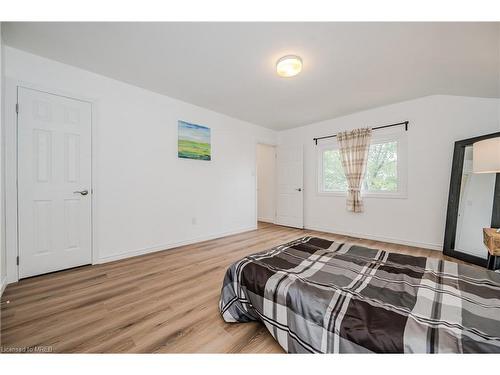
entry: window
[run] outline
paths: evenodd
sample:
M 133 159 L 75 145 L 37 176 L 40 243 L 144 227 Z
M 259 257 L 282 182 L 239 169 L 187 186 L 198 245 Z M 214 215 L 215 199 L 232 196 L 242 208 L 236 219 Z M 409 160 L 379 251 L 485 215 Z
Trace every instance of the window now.
M 400 197 L 405 195 L 405 182 L 402 165 L 405 161 L 403 150 L 404 143 L 402 137 L 394 137 L 390 138 L 373 138 L 369 151 L 367 164 L 367 168 L 362 186 L 362 194 L 365 196 L 398 196 Z M 341 162 L 340 153 L 337 144 L 323 146 L 319 150 L 319 192 L 324 193 L 345 194 L 348 186 Z

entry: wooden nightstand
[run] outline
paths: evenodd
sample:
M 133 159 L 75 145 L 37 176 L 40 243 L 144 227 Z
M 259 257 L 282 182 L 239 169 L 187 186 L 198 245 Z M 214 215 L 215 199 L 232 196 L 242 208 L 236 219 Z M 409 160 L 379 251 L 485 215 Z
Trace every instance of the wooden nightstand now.
M 500 268 L 500 233 L 496 233 L 496 229 L 492 228 L 483 228 L 483 241 L 488 250 L 488 259 L 487 268 L 491 270 L 495 270 Z

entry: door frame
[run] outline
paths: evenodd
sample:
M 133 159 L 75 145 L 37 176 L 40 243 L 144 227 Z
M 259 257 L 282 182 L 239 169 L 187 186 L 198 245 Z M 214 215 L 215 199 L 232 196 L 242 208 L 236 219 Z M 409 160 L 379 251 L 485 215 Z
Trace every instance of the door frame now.
M 5 126 L 4 130 L 5 164 L 4 173 L 5 183 L 5 198 L 4 202 L 5 214 L 4 220 L 5 224 L 7 283 L 19 282 L 19 267 L 16 262 L 19 255 L 19 231 L 18 208 L 18 126 L 18 115 L 16 111 L 16 105 L 18 101 L 18 93 L 20 88 L 28 89 L 89 103 L 91 108 L 91 134 L 90 138 L 91 146 L 91 181 L 90 185 L 91 213 L 91 237 L 90 244 L 92 265 L 98 264 L 98 251 L 96 234 L 97 190 L 96 168 L 97 164 L 95 135 L 98 119 L 98 113 L 99 101 L 94 98 L 90 98 L 83 95 L 68 92 L 6 77 L 5 88 Z
M 255 152 L 255 225 L 257 229 L 258 223 L 258 184 L 257 161 L 257 149 L 258 145 L 268 146 L 269 147 L 273 147 L 275 151 L 275 177 L 274 175 L 275 185 L 274 198 L 275 206 L 274 208 L 275 210 L 273 218 L 273 224 L 276 224 L 277 210 L 276 202 L 277 194 L 276 184 L 277 180 L 276 167 L 277 163 L 276 162 L 277 150 L 278 144 L 276 143 L 263 142 L 257 141 L 254 148 Z

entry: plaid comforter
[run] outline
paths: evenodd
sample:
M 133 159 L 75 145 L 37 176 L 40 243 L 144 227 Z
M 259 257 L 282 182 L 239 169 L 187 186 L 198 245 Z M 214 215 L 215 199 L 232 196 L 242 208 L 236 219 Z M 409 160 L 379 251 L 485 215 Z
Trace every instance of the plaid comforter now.
M 465 353 L 500 352 L 500 274 L 475 267 L 432 258 L 416 257 L 330 241 L 313 237 L 306 237 L 245 258 L 229 267 L 224 280 L 220 302 L 220 312 L 226 322 L 262 321 L 285 351 L 293 353 L 351 353 L 356 352 L 413 353 Z

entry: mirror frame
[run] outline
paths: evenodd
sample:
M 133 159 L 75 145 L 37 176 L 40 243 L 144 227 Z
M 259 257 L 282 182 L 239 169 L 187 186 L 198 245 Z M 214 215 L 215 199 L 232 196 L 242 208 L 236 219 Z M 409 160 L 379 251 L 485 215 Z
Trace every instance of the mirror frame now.
M 461 185 L 465 148 L 479 141 L 491 138 L 500 137 L 500 132 L 494 133 L 467 139 L 455 142 L 449 192 L 443 252 L 446 255 L 474 264 L 484 267 L 488 267 L 488 259 L 484 259 L 479 257 L 455 250 L 455 244 Z M 495 185 L 492 214 L 491 227 L 496 228 L 500 227 L 500 173 L 496 173 Z M 488 250 L 484 246 L 484 250 L 488 255 Z

